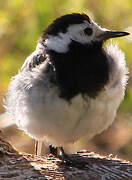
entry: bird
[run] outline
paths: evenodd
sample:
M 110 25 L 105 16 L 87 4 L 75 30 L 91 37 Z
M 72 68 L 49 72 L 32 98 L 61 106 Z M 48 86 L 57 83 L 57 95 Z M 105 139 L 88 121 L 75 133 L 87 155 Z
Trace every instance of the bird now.
M 43 142 L 49 147 L 50 152 L 57 156 L 60 154 L 65 155 L 65 148 L 78 142 L 83 138 L 88 140 L 107 129 L 113 122 L 115 118 L 117 110 L 121 102 L 124 98 L 128 76 L 128 68 L 126 67 L 125 56 L 116 43 L 112 42 L 105 46 L 104 43 L 109 39 L 129 35 L 129 32 L 111 30 L 103 28 L 96 23 L 85 13 L 69 13 L 61 16 L 54 20 L 43 32 L 39 39 L 35 50 L 25 61 L 18 73 L 11 80 L 5 100 L 4 104 L 6 111 L 14 121 L 21 131 L 22 130 L 31 137 L 36 140 L 37 144 L 41 144 L 39 150 L 40 151 Z

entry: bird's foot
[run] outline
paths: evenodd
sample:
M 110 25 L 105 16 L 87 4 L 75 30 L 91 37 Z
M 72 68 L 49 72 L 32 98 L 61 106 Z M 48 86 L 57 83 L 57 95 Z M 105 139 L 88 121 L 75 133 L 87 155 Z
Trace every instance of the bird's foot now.
M 58 153 L 57 150 L 58 152 L 57 147 L 53 147 L 51 144 L 49 147 L 50 153 L 56 157 L 58 157 Z
M 67 158 L 68 155 L 65 153 L 62 147 L 53 147 L 51 144 L 49 147 L 50 151 L 50 153 L 54 155 L 56 157 L 62 160 L 66 158 Z
M 62 147 L 58 147 L 54 148 L 51 144 L 49 147 L 51 155 L 52 153 L 53 155 L 61 160 L 62 160 L 62 164 L 68 165 L 68 166 L 73 164 L 73 162 L 68 154 L 65 153 L 63 148 Z

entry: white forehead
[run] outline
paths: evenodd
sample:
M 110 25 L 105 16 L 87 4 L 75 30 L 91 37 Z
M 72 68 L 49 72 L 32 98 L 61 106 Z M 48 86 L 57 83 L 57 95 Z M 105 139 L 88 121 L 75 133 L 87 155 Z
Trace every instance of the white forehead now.
M 45 43 L 48 49 L 53 50 L 55 50 L 57 52 L 63 53 L 67 52 L 69 48 L 69 44 L 70 44 L 72 40 L 76 41 L 82 44 L 90 43 L 88 44 L 90 44 L 103 29 L 95 23 L 92 20 L 91 23 L 85 21 L 81 24 L 74 24 L 70 25 L 67 29 L 67 32 L 65 33 L 60 32 L 55 36 L 49 35 L 48 39 L 46 39 Z M 93 34 L 90 36 L 89 36 L 84 33 L 84 29 L 88 27 L 91 28 L 93 30 Z

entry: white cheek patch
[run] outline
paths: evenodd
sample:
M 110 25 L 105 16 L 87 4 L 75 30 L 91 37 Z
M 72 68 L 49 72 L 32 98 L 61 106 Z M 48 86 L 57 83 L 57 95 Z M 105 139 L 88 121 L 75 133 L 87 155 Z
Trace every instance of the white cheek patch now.
M 71 39 L 76 41 L 82 44 L 90 43 L 88 44 L 90 44 L 93 38 L 93 34 L 92 36 L 88 36 L 84 33 L 84 29 L 88 27 L 90 25 L 88 23 L 84 22 L 83 24 L 79 24 L 73 25 L 68 28 L 68 33 Z
M 60 33 L 60 35 L 56 36 L 50 36 L 47 40 L 46 38 L 45 44 L 47 47 L 47 49 L 57 51 L 55 52 L 62 53 L 66 53 L 69 49 L 68 47 L 71 41 L 69 38 L 70 37 L 68 37 L 64 34 Z

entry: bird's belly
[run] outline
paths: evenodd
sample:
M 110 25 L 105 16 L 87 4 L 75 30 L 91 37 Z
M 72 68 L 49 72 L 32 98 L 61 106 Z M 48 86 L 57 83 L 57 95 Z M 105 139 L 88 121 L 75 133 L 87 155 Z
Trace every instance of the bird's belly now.
M 109 127 L 115 118 L 116 112 L 121 100 L 121 97 L 116 97 L 114 94 L 112 98 L 107 97 L 107 93 L 101 95 L 94 99 L 89 98 L 86 100 L 83 99 L 81 95 L 76 96 L 71 103 L 65 101 L 56 96 L 54 92 L 49 92 L 49 95 L 42 98 L 36 97 L 38 102 L 37 104 L 34 96 L 34 100 L 28 101 L 27 106 L 28 112 L 21 118 L 20 118 L 19 122 L 17 121 L 18 126 L 25 131 L 32 137 L 36 139 L 47 141 L 51 144 L 58 146 L 62 146 L 76 141 L 85 136 L 89 139 L 95 135 L 101 132 Z
M 70 103 L 61 98 L 58 97 L 58 93 L 55 87 L 50 88 L 46 87 L 46 83 L 40 81 L 40 84 L 37 83 L 36 85 L 28 86 L 26 80 L 22 81 L 26 84 L 21 85 L 18 75 L 11 85 L 10 92 L 8 99 L 8 111 L 13 115 L 16 122 L 20 129 L 24 130 L 27 134 L 36 139 L 42 140 L 46 140 L 50 143 L 58 146 L 74 142 L 85 136 L 89 139 L 96 134 L 97 134 L 108 128 L 114 119 L 117 109 L 123 97 L 122 89 L 118 86 L 113 88 L 108 88 L 107 90 L 103 90 L 95 99 L 87 98 L 87 101 L 80 95 L 74 97 Z

